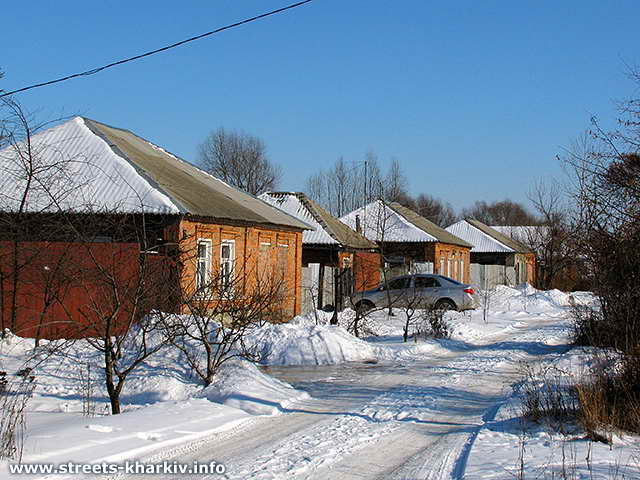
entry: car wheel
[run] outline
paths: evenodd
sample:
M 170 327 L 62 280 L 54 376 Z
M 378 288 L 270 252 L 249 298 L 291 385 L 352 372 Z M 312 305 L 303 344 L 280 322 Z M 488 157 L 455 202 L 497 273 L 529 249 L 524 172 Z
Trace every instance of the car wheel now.
M 371 301 L 365 300 L 361 300 L 363 301 L 359 301 L 356 305 L 356 310 L 360 313 L 365 313 L 370 310 L 374 308 L 375 306 Z
M 455 303 L 450 300 L 444 299 L 438 301 L 435 305 L 435 309 L 437 310 L 441 310 L 445 311 L 450 310 L 457 310 L 457 305 L 456 307 Z

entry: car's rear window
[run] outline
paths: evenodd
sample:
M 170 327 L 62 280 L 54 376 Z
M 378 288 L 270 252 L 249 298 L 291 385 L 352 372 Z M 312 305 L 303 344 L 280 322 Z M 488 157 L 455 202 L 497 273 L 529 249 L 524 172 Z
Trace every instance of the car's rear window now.
M 436 278 L 432 277 L 416 277 L 415 280 L 415 288 L 429 288 L 440 287 L 440 283 L 439 282 Z
M 439 277 L 443 282 L 448 283 L 455 285 L 462 285 L 464 284 L 448 277 L 440 276 Z
M 410 278 L 408 277 L 404 277 L 400 278 L 394 279 L 389 282 L 389 289 L 404 289 L 409 287 L 409 282 Z

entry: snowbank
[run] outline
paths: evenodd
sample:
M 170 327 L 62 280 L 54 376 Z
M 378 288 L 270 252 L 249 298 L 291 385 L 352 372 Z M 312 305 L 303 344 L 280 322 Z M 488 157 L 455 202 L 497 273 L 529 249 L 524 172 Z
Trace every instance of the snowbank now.
M 251 363 L 237 359 L 226 362 L 211 386 L 205 389 L 182 355 L 174 349 L 168 347 L 146 361 L 127 379 L 122 396 L 124 414 L 108 416 L 108 400 L 104 392 L 101 355 L 82 341 L 76 341 L 65 353 L 32 365 L 36 384 L 34 395 L 29 405 L 27 438 L 24 460 L 30 462 L 89 461 L 147 456 L 158 450 L 196 440 L 248 421 L 256 415 L 277 415 L 308 395 L 264 373 Z M 544 324 L 529 340 L 544 345 L 565 342 L 568 328 L 567 313 L 571 305 L 593 302 L 589 294 L 568 295 L 558 291 L 540 292 L 526 285 L 517 288 L 499 287 L 490 298 L 486 312 L 481 309 L 470 312 L 448 312 L 446 317 L 451 327 L 452 340 L 421 339 L 403 344 L 401 337 L 406 317 L 402 309 L 395 309 L 390 317 L 385 310 L 374 312 L 367 317 L 364 327 L 368 337 L 357 339 L 345 330 L 355 315 L 350 309 L 340 313 L 338 326 L 329 325 L 332 314 L 318 312 L 297 317 L 289 324 L 269 324 L 254 330 L 246 341 L 258 352 L 263 365 L 285 366 L 327 365 L 351 362 L 403 362 L 423 359 L 490 341 L 498 335 L 506 335 L 531 323 Z M 0 344 L 0 369 L 8 372 L 10 378 L 24 366 L 34 349 L 34 341 L 9 335 Z M 95 416 L 82 416 L 87 394 Z
M 362 361 L 374 361 L 378 356 L 378 349 L 370 344 L 353 336 L 340 326 L 323 325 L 317 326 L 308 326 L 295 323 L 291 324 L 268 325 L 253 334 L 250 341 L 254 342 L 260 353 L 261 364 L 270 365 L 323 365 Z
M 639 442 L 638 437 L 614 434 L 610 445 L 590 440 L 579 426 L 567 421 L 535 423 L 522 418 L 524 396 L 517 385 L 513 394 L 481 428 L 470 450 L 464 478 L 507 479 L 522 476 L 534 478 L 581 478 L 590 479 L 637 478 L 640 471 L 640 459 L 637 455 Z M 560 385 L 572 385 L 588 374 L 593 360 L 591 353 L 581 349 L 573 349 L 539 368 Z
M 211 401 L 226 405 L 256 415 L 275 415 L 296 401 L 309 398 L 307 393 L 296 390 L 289 385 L 263 373 L 253 364 L 245 360 L 233 359 L 228 362 L 212 384 L 197 395 Z

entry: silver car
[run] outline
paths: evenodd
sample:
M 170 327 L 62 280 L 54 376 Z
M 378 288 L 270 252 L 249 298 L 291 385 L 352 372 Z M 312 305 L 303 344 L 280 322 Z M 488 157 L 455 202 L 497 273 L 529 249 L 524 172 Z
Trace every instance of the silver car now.
M 476 292 L 470 285 L 461 283 L 448 277 L 432 274 L 416 274 L 397 277 L 387 282 L 388 288 L 383 284 L 374 289 L 358 293 L 355 297 L 355 307 L 363 312 L 377 307 L 397 307 L 401 308 L 411 306 L 415 308 L 426 308 L 433 307 L 444 310 L 455 310 L 462 311 L 476 308 L 478 304 Z

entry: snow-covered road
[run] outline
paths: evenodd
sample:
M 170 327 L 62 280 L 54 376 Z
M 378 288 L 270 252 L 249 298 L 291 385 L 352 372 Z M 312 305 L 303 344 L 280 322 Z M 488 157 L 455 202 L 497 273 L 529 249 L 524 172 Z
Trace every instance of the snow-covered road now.
M 451 340 L 442 342 L 442 350 L 429 356 L 408 357 L 400 363 L 354 364 L 320 367 L 285 367 L 268 369 L 269 373 L 309 393 L 313 398 L 300 401 L 284 410 L 284 415 L 272 417 L 257 417 L 208 441 L 167 454 L 163 459 L 185 462 L 216 460 L 227 467 L 226 479 L 275 479 L 292 478 L 325 479 L 376 478 L 385 479 L 464 478 L 467 460 L 477 435 L 486 423 L 490 422 L 512 392 L 511 386 L 521 378 L 520 362 L 538 360 L 565 352 L 568 347 L 564 345 L 550 345 L 544 342 L 559 337 L 554 331 L 559 328 L 557 318 L 542 318 L 473 344 Z M 518 453 L 513 450 L 514 463 Z

